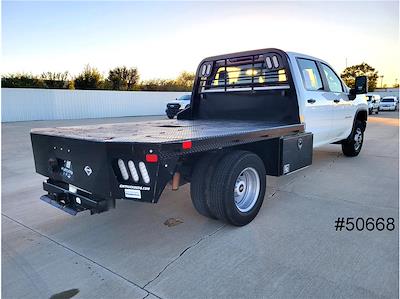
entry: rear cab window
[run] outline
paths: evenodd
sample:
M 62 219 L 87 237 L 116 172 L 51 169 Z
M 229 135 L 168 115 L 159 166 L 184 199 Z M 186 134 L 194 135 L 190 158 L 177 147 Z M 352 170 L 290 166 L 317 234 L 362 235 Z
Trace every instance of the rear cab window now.
M 263 85 L 263 83 L 268 83 L 283 82 L 287 81 L 286 75 L 284 70 L 276 70 L 268 74 L 263 63 L 257 63 L 253 65 L 251 64 L 247 64 L 238 66 L 228 67 L 219 67 L 211 83 L 212 87 L 224 86 L 226 82 L 231 87 L 248 87 L 253 83 Z
M 303 82 L 305 89 L 312 91 L 314 91 L 323 90 L 323 86 L 321 76 L 318 69 L 316 62 L 312 60 L 303 58 L 297 58 L 298 65 L 301 73 Z
M 212 67 L 207 62 L 201 70 L 200 87 L 199 93 L 229 91 L 263 90 L 274 89 L 282 89 L 289 88 L 288 77 L 281 58 L 277 55 L 271 54 L 260 54 L 253 57 L 244 57 L 216 60 Z

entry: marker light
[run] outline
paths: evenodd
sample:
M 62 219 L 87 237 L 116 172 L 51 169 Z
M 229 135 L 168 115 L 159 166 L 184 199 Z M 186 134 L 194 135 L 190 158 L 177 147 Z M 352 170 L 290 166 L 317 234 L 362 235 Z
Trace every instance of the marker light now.
M 279 66 L 279 64 L 277 56 L 273 56 L 272 59 L 275 69 L 276 68 L 280 67 Z
M 139 169 L 144 182 L 147 184 L 150 182 L 150 177 L 149 177 L 147 169 L 144 162 L 139 162 Z
M 207 65 L 206 74 L 207 76 L 211 74 L 211 64 L 209 64 Z
M 191 149 L 192 147 L 192 142 L 190 141 L 184 141 L 182 144 L 182 148 L 185 150 Z
M 135 182 L 138 182 L 139 180 L 139 176 L 133 161 L 129 160 L 131 161 L 128 161 L 128 167 L 130 171 L 132 177 Z
M 118 159 L 118 163 L 119 169 L 123 179 L 128 181 L 129 177 L 124 161 L 122 159 Z
M 272 62 L 270 57 L 268 55 L 266 58 L 266 63 L 268 68 L 271 69 L 272 67 Z
M 158 162 L 158 158 L 157 154 L 146 154 L 146 161 L 150 163 L 154 163 Z
M 203 77 L 206 73 L 206 71 L 207 65 L 204 64 L 201 69 L 201 74 Z

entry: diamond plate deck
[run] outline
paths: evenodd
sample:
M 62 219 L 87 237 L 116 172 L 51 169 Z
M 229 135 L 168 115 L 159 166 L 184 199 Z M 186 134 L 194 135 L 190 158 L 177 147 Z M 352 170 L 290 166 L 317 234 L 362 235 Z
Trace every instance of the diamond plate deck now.
M 112 124 L 47 128 L 34 129 L 30 132 L 37 134 L 100 142 L 118 142 L 141 143 L 174 143 L 186 140 L 202 140 L 239 135 L 258 132 L 263 133 L 270 131 L 278 131 L 282 133 L 282 129 L 286 134 L 293 132 L 304 131 L 304 127 L 302 124 L 290 125 L 279 123 L 260 121 L 244 121 L 222 120 L 158 120 L 160 121 L 137 122 Z

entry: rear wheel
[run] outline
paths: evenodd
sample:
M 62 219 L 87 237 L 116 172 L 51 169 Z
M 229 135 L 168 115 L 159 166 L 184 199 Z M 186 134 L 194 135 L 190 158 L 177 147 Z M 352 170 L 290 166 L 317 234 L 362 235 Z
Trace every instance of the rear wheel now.
M 190 187 L 191 197 L 193 205 L 198 212 L 202 215 L 211 218 L 216 219 L 216 217 L 210 210 L 209 205 L 210 189 L 211 179 L 215 169 L 218 160 L 220 159 L 221 155 L 220 153 L 210 153 L 205 155 L 197 161 L 194 168 L 192 173 L 192 177 Z
M 364 136 L 364 127 L 363 122 L 362 122 L 358 120 L 355 122 L 355 126 L 353 131 L 349 139 L 342 143 L 342 150 L 345 156 L 353 157 L 358 155 L 360 152 L 363 144 Z
M 248 224 L 255 218 L 259 211 L 263 202 L 266 188 L 266 173 L 263 162 L 256 154 L 246 151 L 235 151 L 226 155 L 217 165 L 213 176 L 210 191 L 210 201 L 209 206 L 211 211 L 216 217 L 233 225 L 238 226 L 242 226 Z

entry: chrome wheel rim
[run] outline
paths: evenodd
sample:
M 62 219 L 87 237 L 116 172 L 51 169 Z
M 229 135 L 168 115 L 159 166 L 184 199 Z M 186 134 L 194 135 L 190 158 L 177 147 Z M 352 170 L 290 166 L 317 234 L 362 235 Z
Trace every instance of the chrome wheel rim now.
M 243 170 L 239 175 L 236 180 L 234 188 L 234 198 L 235 204 L 237 208 L 240 212 L 247 212 L 252 209 L 257 201 L 260 191 L 260 179 L 258 174 L 256 170 L 252 167 L 248 167 Z
M 354 136 L 354 141 L 355 141 L 354 145 L 354 149 L 357 151 L 359 150 L 362 144 L 363 139 L 362 132 L 360 128 L 357 128 Z

